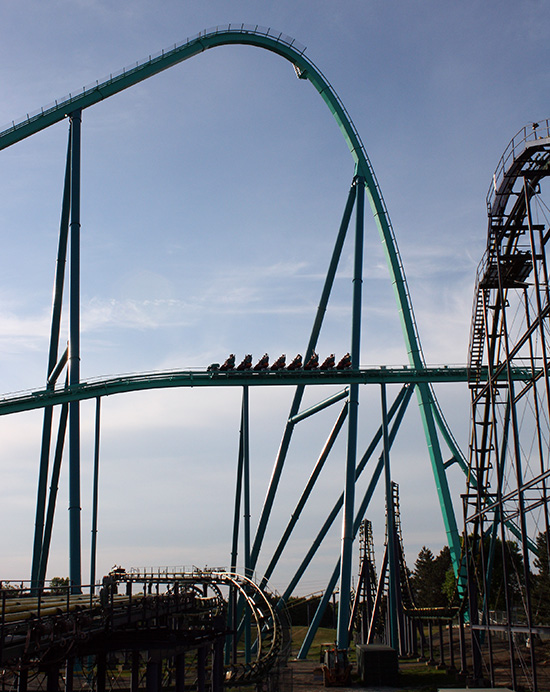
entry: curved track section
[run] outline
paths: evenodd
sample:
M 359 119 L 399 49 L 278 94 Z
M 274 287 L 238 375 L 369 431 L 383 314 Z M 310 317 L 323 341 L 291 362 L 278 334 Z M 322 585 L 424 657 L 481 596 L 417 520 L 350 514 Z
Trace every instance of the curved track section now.
M 412 306 L 396 241 L 379 185 L 361 139 L 343 104 L 328 81 L 321 72 L 304 54 L 305 48 L 299 47 L 293 39 L 281 33 L 258 27 L 240 24 L 220 27 L 203 32 L 181 44 L 127 68 L 100 83 L 83 88 L 81 92 L 64 97 L 23 120 L 0 132 L 0 150 L 10 146 L 64 119 L 71 113 L 85 109 L 211 48 L 232 44 L 256 46 L 274 52 L 292 63 L 299 78 L 310 81 L 327 105 L 342 132 L 356 165 L 356 174 L 365 178 L 372 209 L 384 243 L 400 307 L 411 363 L 418 367 L 423 364 L 418 334 L 414 320 Z
M 0 133 L 0 149 L 5 148 L 71 115 L 76 115 L 79 122 L 81 111 L 108 98 L 125 89 L 211 48 L 234 44 L 255 46 L 278 54 L 293 65 L 298 78 L 311 82 L 327 105 L 340 128 L 355 163 L 355 175 L 365 186 L 370 205 L 384 249 L 395 294 L 409 360 L 412 367 L 422 369 L 425 365 L 405 275 L 396 240 L 378 182 L 360 137 L 344 106 L 324 75 L 304 54 L 304 50 L 291 37 L 256 26 L 237 24 L 205 31 L 181 44 L 129 67 L 103 81 L 84 88 L 78 93 L 65 97 L 12 125 Z M 419 382 L 416 387 L 421 416 L 448 541 L 456 571 L 460 553 L 458 532 L 445 470 L 450 464 L 457 463 L 466 471 L 466 462 L 444 418 L 432 388 L 428 382 Z M 451 452 L 451 459 L 444 463 L 438 432 L 438 428 Z
M 548 569 L 549 537 L 548 485 L 550 474 L 550 302 L 548 241 L 550 237 L 550 214 L 544 199 L 550 173 L 550 131 L 548 120 L 525 127 L 513 139 L 499 163 L 487 200 L 489 221 L 487 248 L 478 270 L 470 342 L 472 417 L 469 484 L 465 507 L 470 577 L 470 601 L 478 660 L 477 674 L 481 676 L 481 660 L 486 656 L 493 683 L 495 674 L 491 652 L 492 640 L 498 630 L 507 636 L 510 655 L 510 678 L 507 684 L 536 685 L 536 657 L 534 644 L 539 625 L 547 624 L 535 580 L 530 576 L 533 566 L 532 551 L 536 552 L 534 566 Z M 510 373 L 518 366 L 531 373 L 527 381 L 515 383 Z M 504 611 L 502 623 L 496 626 L 492 613 L 496 609 Z M 475 617 L 478 597 L 484 609 L 478 623 Z M 521 645 L 528 636 L 532 645 L 530 650 Z M 495 579 L 493 572 L 502 572 L 502 579 Z
M 177 572 L 163 571 L 151 572 L 136 570 L 117 575 L 116 580 L 122 584 L 136 583 L 159 584 L 167 585 L 173 590 L 184 591 L 195 590 L 199 593 L 211 588 L 215 595 L 212 606 L 215 610 L 228 604 L 231 613 L 231 604 L 237 596 L 242 599 L 244 610 L 242 622 L 238 623 L 236 615 L 228 624 L 233 638 L 238 639 L 240 631 L 246 627 L 245 620 L 249 618 L 251 639 L 255 642 L 253 660 L 244 662 L 237 659 L 235 643 L 233 661 L 226 666 L 225 678 L 226 684 L 230 686 L 248 684 L 264 680 L 271 669 L 281 658 L 288 659 L 290 642 L 288 628 L 284 628 L 277 610 L 274 606 L 275 601 L 267 591 L 261 589 L 250 579 L 241 575 L 224 571 L 195 569 L 191 572 Z M 230 592 L 224 597 L 221 590 L 225 586 Z
M 365 178 L 371 206 L 383 240 L 400 306 L 411 363 L 420 368 L 423 362 L 418 334 L 397 244 L 378 182 L 362 141 L 342 102 L 328 81 L 317 67 L 303 55 L 305 48 L 298 47 L 293 39 L 278 32 L 272 32 L 256 26 L 230 25 L 205 31 L 185 42 L 113 75 L 107 80 L 83 89 L 81 93 L 69 95 L 42 109 L 36 113 L 0 132 L 0 150 L 26 138 L 66 118 L 69 114 L 92 106 L 140 82 L 211 48 L 232 44 L 256 46 L 273 52 L 288 60 L 294 67 L 299 78 L 310 81 L 327 105 L 342 132 L 356 165 L 356 174 Z
M 18 588 L 1 589 L 0 628 L 0 662 L 3 667 L 20 675 L 22 670 L 33 671 L 48 665 L 51 660 L 62 659 L 75 654 L 82 656 L 97 654 L 97 650 L 120 652 L 138 648 L 150 649 L 159 646 L 172 654 L 227 641 L 232 652 L 228 657 L 223 676 L 225 684 L 230 687 L 253 684 L 265 680 L 272 668 L 289 657 L 290 645 L 290 628 L 283 625 L 272 598 L 251 580 L 238 574 L 212 570 L 172 571 L 167 569 L 154 571 L 116 569 L 106 578 L 98 595 L 71 594 L 67 587 L 57 587 L 38 594 Z M 237 648 L 238 632 L 246 627 L 255 645 L 253 655 L 247 662 Z M 236 616 L 228 623 L 228 604 L 231 619 L 231 604 L 238 595 L 243 601 L 243 626 L 239 627 Z

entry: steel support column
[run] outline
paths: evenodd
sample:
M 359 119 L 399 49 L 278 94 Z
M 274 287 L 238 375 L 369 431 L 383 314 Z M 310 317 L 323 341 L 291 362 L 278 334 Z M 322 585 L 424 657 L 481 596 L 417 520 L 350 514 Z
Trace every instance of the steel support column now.
M 251 565 L 250 542 L 250 481 L 249 458 L 249 395 L 248 386 L 244 386 L 243 391 L 242 414 L 242 428 L 241 432 L 242 438 L 243 460 L 243 486 L 244 496 L 243 500 L 244 510 L 244 556 L 245 576 L 250 579 L 252 572 Z M 251 615 L 249 607 L 245 606 L 244 620 L 245 632 L 245 662 L 248 664 L 251 660 Z
M 239 436 L 239 446 L 235 495 L 233 529 L 232 540 L 232 545 L 230 561 L 230 571 L 233 575 L 237 573 L 238 546 L 239 540 L 240 514 L 241 510 L 242 487 L 243 483 L 243 434 L 242 434 L 244 422 L 243 421 L 243 406 L 241 406 L 241 420 Z
M 139 649 L 135 649 L 132 651 L 131 664 L 131 673 L 130 688 L 130 692 L 138 692 L 139 688 L 140 680 L 140 653 Z
M 106 692 L 107 686 L 107 654 L 103 651 L 96 655 L 96 692 Z M 149 692 L 149 688 L 147 688 L 148 692 Z
M 95 439 L 94 458 L 93 492 L 92 503 L 92 517 L 91 540 L 90 573 L 90 586 L 92 595 L 95 590 L 96 566 L 98 510 L 99 474 L 99 457 L 100 435 L 100 425 L 101 399 L 99 396 L 96 400 Z
M 16 679 L 17 688 L 17 692 L 27 692 L 28 688 L 28 669 L 23 667 L 20 670 L 18 675 Z
M 74 657 L 71 657 L 66 660 L 65 667 L 65 692 L 73 692 L 74 682 L 74 664 L 75 660 Z
M 58 428 L 58 433 L 52 468 L 49 498 L 44 531 L 42 549 L 39 570 L 39 585 L 42 586 L 45 580 L 49 555 L 56 503 L 63 451 L 66 433 L 69 404 L 62 404 Z
M 306 554 L 294 576 L 287 587 L 280 600 L 281 607 L 289 599 L 300 579 L 310 563 L 337 516 L 343 504 L 343 492 L 332 509 L 309 550 Z M 392 428 L 392 434 L 396 433 L 411 397 L 413 389 L 405 385 L 400 391 L 391 407 L 389 415 L 390 420 L 396 414 L 396 420 Z M 356 470 L 356 482 L 366 465 L 374 453 L 383 433 L 381 426 L 373 438 Z M 381 473 L 383 464 L 381 457 L 373 472 L 369 486 L 373 490 Z M 367 504 L 361 505 L 363 512 L 366 511 Z
M 52 662 L 48 667 L 46 674 L 47 675 L 46 688 L 46 692 L 59 692 L 59 665 Z M 98 687 L 98 692 L 102 692 L 99 689 Z
M 251 570 L 255 568 L 265 533 L 280 478 L 291 441 L 294 425 L 291 421 L 298 413 L 304 392 L 304 386 L 298 385 L 296 390 L 289 414 L 289 419 L 285 427 L 269 486 L 255 536 L 251 557 Z M 343 246 L 356 197 L 356 188 L 353 184 L 350 189 L 328 270 L 306 352 L 306 359 L 312 352 L 316 346 L 336 274 Z
M 351 383 L 348 410 L 348 436 L 345 478 L 340 576 L 340 598 L 338 614 L 337 647 L 341 649 L 348 649 L 348 632 L 350 605 L 352 562 L 355 479 L 357 444 L 357 428 L 359 397 L 359 386 Z M 364 226 L 364 180 L 358 176 L 355 181 L 356 187 L 356 220 L 352 314 L 351 363 L 352 369 L 358 369 L 360 365 L 360 353 L 362 294 L 363 240 Z
M 178 653 L 175 657 L 175 692 L 185 692 L 185 672 L 186 670 L 185 653 Z
M 305 660 L 329 599 L 335 587 L 341 565 L 341 559 L 339 559 L 327 587 L 323 598 L 319 604 L 313 620 L 305 637 L 297 658 Z M 353 537 L 357 534 L 383 469 L 383 455 L 380 455 L 363 499 L 359 506 L 355 519 Z M 389 436 L 389 442 L 390 448 L 396 436 L 412 394 L 412 388 L 403 388 L 394 402 L 390 410 L 390 418 L 396 414 Z M 296 575 L 280 600 L 286 602 L 298 580 L 298 575 Z M 304 562 L 307 567 L 312 556 L 308 554 Z M 303 563 L 298 573 L 301 575 L 306 569 Z M 381 429 L 377 438 L 382 434 Z
M 222 638 L 219 637 L 213 642 L 212 647 L 211 681 L 211 692 L 223 692 L 224 688 L 224 677 L 223 654 L 224 643 Z
M 77 111 L 71 114 L 71 210 L 70 233 L 70 297 L 68 370 L 70 386 L 78 385 L 80 380 L 80 172 L 81 150 L 81 112 Z M 69 573 L 70 581 L 74 594 L 81 591 L 81 517 L 80 492 L 80 401 L 72 401 L 69 406 L 69 561 Z
M 230 571 L 233 575 L 237 573 L 237 567 L 239 536 L 240 519 L 244 469 L 244 439 L 243 435 L 244 425 L 244 397 L 241 408 L 241 419 L 239 435 L 239 444 L 234 511 L 231 557 L 230 558 Z M 231 584 L 229 589 L 228 610 L 228 614 L 227 621 L 229 630 L 233 632 L 233 635 L 228 635 L 226 639 L 225 661 L 228 665 L 231 660 L 236 661 L 237 655 L 237 638 L 236 634 L 237 630 L 237 591 L 235 585 Z
M 346 404 L 341 411 L 335 424 L 320 455 L 312 473 L 300 498 L 292 514 L 288 524 L 270 561 L 260 584 L 260 588 L 263 589 L 267 586 L 268 581 L 275 568 L 282 553 L 302 512 L 333 446 L 344 423 L 347 416 L 348 405 Z
M 453 568 L 456 576 L 458 576 L 460 565 L 461 545 L 449 487 L 442 455 L 434 414 L 436 407 L 433 391 L 428 383 L 419 383 L 416 387 L 421 417 L 424 429 L 438 497 L 448 543 L 451 554 Z
M 197 649 L 197 692 L 206 692 L 206 672 L 207 652 L 205 646 L 202 646 Z
M 397 562 L 396 545 L 395 518 L 390 463 L 390 448 L 388 432 L 386 388 L 382 383 L 381 388 L 381 401 L 383 436 L 383 450 L 387 522 L 388 571 L 389 575 L 388 602 L 389 644 L 393 648 L 399 651 L 398 612 L 398 594 L 399 570 Z
M 71 172 L 71 130 L 69 130 L 65 171 L 63 195 L 54 286 L 53 292 L 51 325 L 47 377 L 47 387 L 53 371 L 56 367 L 58 355 L 62 302 L 67 249 L 70 206 Z M 46 501 L 46 493 L 51 437 L 53 407 L 49 406 L 44 409 L 44 413 L 37 498 L 33 552 L 31 571 L 31 588 L 39 587 L 39 578 L 40 564 L 42 560 L 45 505 Z
M 161 688 L 162 660 L 158 652 L 151 653 L 146 665 L 146 692 L 160 692 Z

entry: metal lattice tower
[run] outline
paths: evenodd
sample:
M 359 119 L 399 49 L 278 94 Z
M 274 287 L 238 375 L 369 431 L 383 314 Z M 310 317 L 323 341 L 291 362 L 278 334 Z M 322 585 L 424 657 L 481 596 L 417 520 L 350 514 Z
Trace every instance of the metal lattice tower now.
M 550 136 L 548 120 L 525 127 L 513 139 L 499 163 L 487 198 L 488 220 L 487 248 L 478 270 L 470 342 L 470 353 L 472 414 L 469 481 L 464 501 L 466 550 L 475 674 L 479 680 L 487 674 L 491 684 L 529 685 L 532 690 L 542 689 L 537 679 L 536 636 L 550 630 L 548 622 L 541 621 L 534 607 L 533 556 L 548 562 L 548 549 L 540 556 L 540 544 L 547 546 L 549 521 L 548 502 L 548 478 L 550 474 L 550 381 L 549 376 L 550 298 L 547 247 L 550 231 L 548 208 L 544 201 L 545 182 L 550 170 Z M 495 647 L 501 648 L 499 636 L 505 636 L 510 671 L 504 681 L 494 666 Z M 524 379 L 513 380 L 513 368 L 524 368 Z M 504 598 L 496 597 L 500 588 Z M 496 609 L 504 612 L 497 618 Z
M 351 626 L 355 625 L 362 643 L 366 643 L 368 636 L 368 629 L 373 616 L 376 597 L 376 587 L 377 583 L 374 542 L 371 520 L 366 519 L 361 522 L 359 533 L 359 578 L 355 596 L 354 608 L 352 613 Z

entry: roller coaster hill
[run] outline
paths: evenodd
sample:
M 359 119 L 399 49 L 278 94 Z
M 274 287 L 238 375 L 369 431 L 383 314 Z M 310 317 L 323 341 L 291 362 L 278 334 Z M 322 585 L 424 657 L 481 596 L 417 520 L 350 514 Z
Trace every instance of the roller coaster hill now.
M 286 663 L 292 650 L 287 604 L 339 516 L 342 528 L 340 549 L 297 657 L 306 658 L 330 600 L 338 590 L 336 640 L 325 657 L 326 683 L 346 683 L 349 674 L 348 649 L 356 642 L 362 682 L 372 683 L 383 659 L 388 661 L 386 684 L 397 674 L 397 655 L 422 657 L 460 671 L 465 681 L 476 686 L 504 684 L 514 689 L 550 689 L 548 655 L 549 621 L 540 605 L 550 567 L 550 541 L 547 491 L 550 451 L 550 385 L 546 342 L 550 304 L 546 247 L 550 233 L 543 192 L 550 163 L 549 121 L 530 124 L 515 136 L 498 164 L 487 199 L 488 220 L 487 247 L 476 276 L 468 365 L 429 367 L 424 358 L 401 257 L 383 197 L 360 136 L 334 89 L 294 39 L 258 26 L 234 25 L 210 29 L 37 111 L 0 132 L 1 150 L 64 120 L 69 125 L 45 387 L 0 398 L 0 416 L 39 408 L 43 415 L 30 581 L 1 584 L 0 652 L 2 689 L 95 689 L 200 690 L 242 686 L 276 690 L 291 689 Z M 298 79 L 313 85 L 335 120 L 352 156 L 351 181 L 310 332 L 299 356 L 235 354 L 199 369 L 82 380 L 80 342 L 81 146 L 84 110 L 209 49 L 239 44 L 269 51 L 290 62 Z M 117 569 L 97 580 L 99 471 L 102 399 L 111 395 L 146 390 L 236 387 L 240 398 L 236 484 L 228 568 Z M 419 403 L 419 417 L 456 581 L 454 599 L 446 607 L 418 608 L 408 580 L 393 448 L 412 398 Z M 400 367 L 362 367 L 363 267 L 366 199 L 382 244 L 397 305 L 408 362 Z M 256 387 L 292 387 L 292 400 L 255 530 L 251 521 L 250 389 Z M 333 423 L 273 552 L 265 540 L 297 428 L 313 417 L 329 420 Z M 268 583 L 292 539 L 304 508 L 310 504 L 328 458 L 342 454 L 341 492 L 327 512 L 282 594 L 271 593 Z M 345 242 L 349 235 L 353 253 L 348 354 L 317 352 Z M 87 587 L 82 575 L 81 506 L 81 401 L 95 401 L 90 576 Z M 69 518 L 68 584 L 46 580 L 63 458 L 68 466 Z M 471 395 L 471 431 L 468 454 L 462 452 L 445 419 L 434 390 L 435 383 L 467 385 Z M 376 490 L 385 502 L 385 538 L 382 560 L 377 574 L 371 514 Z M 369 407 L 368 420 L 378 420 L 365 447 L 359 434 L 367 424 L 359 415 L 360 393 L 375 390 L 379 413 Z M 458 521 L 448 479 L 450 470 L 464 473 L 463 515 Z M 503 572 L 498 588 L 504 608 L 495 612 L 494 572 Z M 354 589 L 353 558 L 358 538 L 359 574 Z M 68 310 L 68 340 L 62 336 L 62 314 Z

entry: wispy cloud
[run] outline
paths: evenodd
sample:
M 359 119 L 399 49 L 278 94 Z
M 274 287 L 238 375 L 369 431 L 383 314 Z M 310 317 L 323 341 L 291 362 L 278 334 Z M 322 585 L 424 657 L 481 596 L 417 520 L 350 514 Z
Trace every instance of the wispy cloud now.
M 278 262 L 271 265 L 232 267 L 226 271 L 217 273 L 207 287 L 185 299 L 174 297 L 91 297 L 82 307 L 82 331 L 90 332 L 108 327 L 142 330 L 168 326 L 172 327 L 191 326 L 204 314 L 299 314 L 311 310 L 311 304 L 303 298 L 293 282 L 312 279 L 306 272 L 308 266 L 306 262 Z
M 4 354 L 44 350 L 49 331 L 50 315 L 46 313 L 32 315 L 21 315 L 12 309 L 0 306 L 0 348 Z
M 193 320 L 192 316 L 197 310 L 198 306 L 176 299 L 158 299 L 146 300 L 109 298 L 105 299 L 94 297 L 83 306 L 82 323 L 83 330 L 88 332 L 109 327 L 140 329 L 152 329 L 169 324 L 175 326 L 190 325 Z

